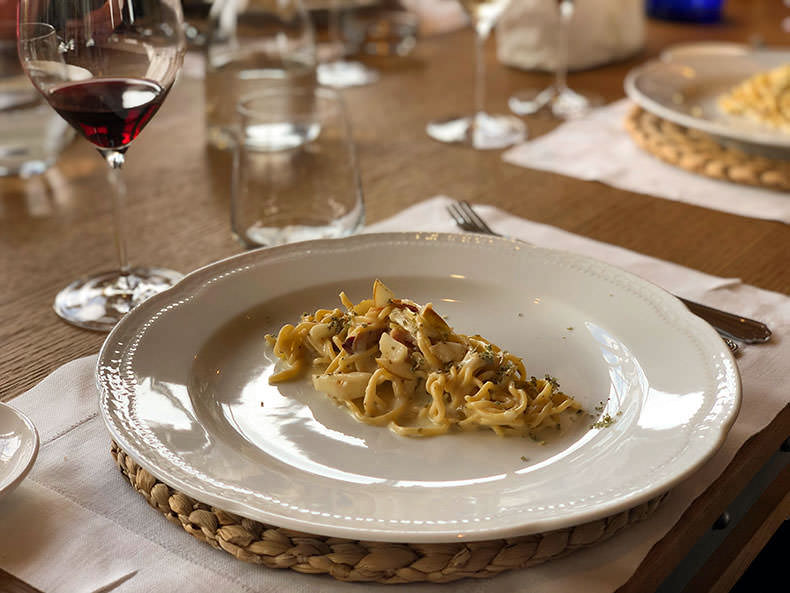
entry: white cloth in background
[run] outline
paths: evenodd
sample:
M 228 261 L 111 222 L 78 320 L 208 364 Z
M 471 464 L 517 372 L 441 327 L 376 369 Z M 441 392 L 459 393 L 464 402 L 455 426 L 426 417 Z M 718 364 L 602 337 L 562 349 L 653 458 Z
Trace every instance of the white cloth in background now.
M 403 7 L 416 14 L 419 20 L 419 35 L 426 36 L 450 32 L 462 28 L 470 22 L 457 0 L 402 0 Z
M 645 152 L 635 144 L 626 130 L 623 122 L 632 104 L 627 98 L 597 109 L 585 117 L 563 123 L 550 133 L 512 148 L 503 154 L 503 160 L 512 164 L 535 169 L 549 171 L 580 179 L 598 181 L 618 188 L 745 216 L 790 223 L 790 193 L 741 185 L 709 178 L 688 172 L 663 162 Z
M 627 58 L 644 47 L 646 14 L 643 0 L 587 0 L 575 4 L 574 13 L 569 25 L 566 63 L 570 71 L 596 67 Z M 501 17 L 496 28 L 497 55 L 501 63 L 518 68 L 554 72 L 562 59 L 559 50 L 560 9 L 557 3 L 543 0 L 512 0 Z
M 790 297 L 742 284 L 739 280 L 718 278 L 512 216 L 490 207 L 480 207 L 480 213 L 501 233 L 524 238 L 537 245 L 584 253 L 623 267 L 684 296 L 767 321 L 775 334 L 770 344 L 744 347 L 738 362 L 743 381 L 743 407 L 722 449 L 696 473 L 673 489 L 658 511 L 646 521 L 628 527 L 609 541 L 558 560 L 524 570 L 508 572 L 491 579 L 464 581 L 447 585 L 383 585 L 342 583 L 325 576 L 312 576 L 248 565 L 191 537 L 179 527 L 168 522 L 128 485 L 115 466 L 109 453 L 110 439 L 97 410 L 97 394 L 94 378 L 95 355 L 70 362 L 53 373 L 33 389 L 9 402 L 30 416 L 40 432 L 42 446 L 35 465 L 27 479 L 16 490 L 0 500 L 0 567 L 47 593 L 90 593 L 109 590 L 120 593 L 158 591 L 194 593 L 308 593 L 523 593 L 612 592 L 631 576 L 652 546 L 675 524 L 686 508 L 719 475 L 748 437 L 765 427 L 788 403 L 787 385 L 790 381 Z M 421 203 L 369 229 L 373 231 L 455 231 L 445 211 L 448 198 L 437 198 Z

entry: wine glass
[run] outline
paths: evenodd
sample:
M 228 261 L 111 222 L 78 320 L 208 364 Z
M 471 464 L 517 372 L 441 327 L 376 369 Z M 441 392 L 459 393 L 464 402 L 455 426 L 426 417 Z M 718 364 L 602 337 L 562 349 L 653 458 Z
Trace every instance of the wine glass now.
M 329 0 L 328 11 L 328 30 L 330 51 L 340 53 L 317 66 L 317 78 L 321 85 L 337 88 L 344 88 L 368 85 L 376 82 L 379 78 L 378 72 L 357 61 L 350 61 L 345 59 L 345 45 L 342 40 L 340 29 L 341 7 L 341 0 Z
M 498 19 L 511 0 L 458 0 L 472 21 L 475 30 L 476 44 L 475 113 L 469 116 L 453 117 L 430 122 L 426 129 L 429 136 L 441 142 L 462 144 L 478 149 L 496 149 L 505 147 L 522 141 L 526 135 L 526 127 L 522 121 L 511 115 L 490 114 L 485 111 L 485 64 L 483 52 L 485 43 Z
M 545 89 L 528 89 L 514 94 L 509 100 L 509 106 L 513 112 L 519 115 L 527 115 L 536 113 L 549 105 L 554 116 L 563 119 L 571 119 L 584 115 L 593 107 L 601 103 L 600 97 L 579 93 L 569 88 L 567 84 L 568 56 L 568 42 L 569 26 L 575 11 L 575 0 L 557 0 L 559 15 L 557 67 L 555 71 L 555 82 Z
M 128 262 L 122 211 L 125 189 L 120 173 L 128 147 L 155 114 L 170 90 L 182 63 L 185 46 L 181 0 L 108 0 L 101 2 L 86 0 L 20 0 L 18 25 L 18 50 L 24 70 L 38 90 L 64 119 L 96 147 L 108 166 L 112 192 L 115 241 L 119 263 L 118 269 L 73 281 L 57 295 L 54 307 L 58 315 L 76 326 L 106 332 L 130 309 L 150 296 L 173 285 L 182 275 L 169 269 L 130 266 Z

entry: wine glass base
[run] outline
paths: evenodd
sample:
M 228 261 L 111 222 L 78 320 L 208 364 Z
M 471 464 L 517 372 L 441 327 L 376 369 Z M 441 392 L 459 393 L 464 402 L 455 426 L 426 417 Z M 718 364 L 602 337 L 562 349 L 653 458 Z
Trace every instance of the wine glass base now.
M 133 308 L 150 297 L 171 287 L 182 278 L 182 274 L 171 270 L 159 268 L 135 268 L 125 275 L 115 270 L 72 282 L 58 293 L 53 307 L 58 316 L 73 325 L 90 330 L 106 332 L 111 330 L 122 317 Z
M 504 148 L 523 141 L 526 137 L 526 128 L 525 123 L 513 116 L 494 114 L 480 113 L 475 116 L 457 117 L 434 121 L 429 123 L 426 128 L 427 135 L 440 142 L 465 145 L 480 150 L 487 150 Z
M 532 115 L 548 107 L 556 118 L 563 119 L 573 119 L 584 116 L 594 108 L 603 104 L 603 99 L 598 95 L 578 92 L 568 88 L 559 93 L 554 86 L 539 90 L 530 89 L 519 92 L 510 97 L 508 104 L 511 110 L 518 115 Z
M 379 73 L 375 70 L 370 68 L 359 62 L 353 62 L 340 60 L 320 64 L 317 69 L 318 82 L 322 85 L 337 88 L 343 88 L 368 85 L 377 82 L 379 78 Z
M 597 95 L 577 92 L 571 89 L 565 89 L 563 92 L 556 95 L 551 104 L 552 114 L 556 117 L 562 119 L 573 119 L 584 116 L 596 107 L 603 104 L 603 99 Z
M 509 108 L 516 114 L 522 116 L 535 114 L 545 107 L 556 97 L 557 93 L 554 85 L 543 89 L 528 89 L 520 91 L 510 97 L 508 103 Z

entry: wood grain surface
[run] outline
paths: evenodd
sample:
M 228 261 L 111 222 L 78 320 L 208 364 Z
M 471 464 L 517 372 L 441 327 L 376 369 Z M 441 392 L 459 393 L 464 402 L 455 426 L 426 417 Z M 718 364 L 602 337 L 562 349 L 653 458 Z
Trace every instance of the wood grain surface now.
M 746 218 L 503 163 L 500 151 L 482 152 L 437 143 L 425 136 L 424 125 L 432 118 L 470 112 L 473 104 L 473 39 L 469 29 L 420 41 L 413 55 L 402 59 L 367 59 L 383 73 L 377 85 L 343 91 L 353 120 L 369 222 L 385 218 L 412 204 L 438 194 L 494 205 L 520 216 L 720 276 L 735 277 L 758 287 L 790 294 L 790 225 Z M 67 325 L 56 317 L 51 307 L 56 292 L 74 278 L 114 267 L 110 204 L 104 163 L 84 140 L 77 140 L 47 174 L 27 180 L 0 178 L 0 400 L 9 400 L 32 387 L 63 363 L 98 351 L 104 336 Z M 242 250 L 231 237 L 229 219 L 229 156 L 204 147 L 202 81 L 181 76 L 159 113 L 129 151 L 125 173 L 129 187 L 127 211 L 131 263 L 166 266 L 186 272 Z M 717 483 L 698 499 L 671 532 L 659 542 L 622 591 L 650 592 L 666 577 L 721 512 L 790 433 L 790 408 L 786 408 L 766 429 L 748 442 Z M 626 61 L 569 76 L 572 87 L 593 90 L 611 101 L 623 97 L 622 81 L 628 70 L 676 42 L 712 39 L 780 45 L 789 42 L 782 25 L 790 10 L 778 1 L 729 0 L 725 22 L 707 27 L 650 20 L 646 51 Z M 493 41 L 487 46 L 489 110 L 506 111 L 507 97 L 521 89 L 549 84 L 550 74 L 524 72 L 497 64 Z M 525 119 L 533 138 L 550 130 L 557 124 L 546 114 Z M 0 590 L 34 591 L 21 584 L 6 590 L 8 576 L 0 571 Z

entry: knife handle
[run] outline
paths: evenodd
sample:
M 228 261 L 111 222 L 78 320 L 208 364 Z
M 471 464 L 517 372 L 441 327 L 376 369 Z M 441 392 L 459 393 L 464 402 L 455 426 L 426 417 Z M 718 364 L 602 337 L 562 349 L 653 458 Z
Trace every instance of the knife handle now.
M 772 332 L 764 323 L 731 313 L 678 297 L 690 311 L 710 323 L 721 335 L 735 339 L 745 343 L 764 343 L 771 339 Z

